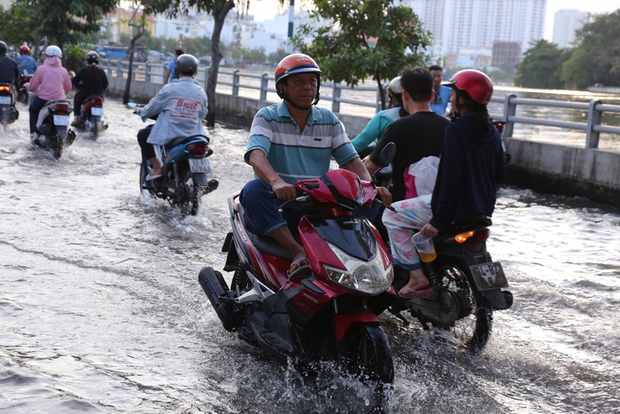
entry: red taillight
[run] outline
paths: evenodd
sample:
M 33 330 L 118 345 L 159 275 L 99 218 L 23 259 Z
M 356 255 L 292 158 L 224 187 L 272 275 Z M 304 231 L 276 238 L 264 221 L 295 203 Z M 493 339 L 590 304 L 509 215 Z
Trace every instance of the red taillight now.
M 190 153 L 194 155 L 204 155 L 207 151 L 208 147 L 206 142 L 201 142 L 197 143 L 191 144 L 186 147 L 186 150 Z
M 92 105 L 99 106 L 103 106 L 104 100 L 103 98 L 98 97 L 96 98 L 91 99 L 90 104 Z
M 56 106 L 56 110 L 59 111 L 67 111 L 69 107 L 69 105 L 65 104 L 57 104 Z
M 455 241 L 458 243 L 480 243 L 484 242 L 488 239 L 490 232 L 488 228 L 484 228 L 473 231 L 475 230 L 457 234 L 455 237 Z
M 10 86 L 2 85 L 0 85 L 0 91 L 8 92 L 12 91 L 11 90 Z

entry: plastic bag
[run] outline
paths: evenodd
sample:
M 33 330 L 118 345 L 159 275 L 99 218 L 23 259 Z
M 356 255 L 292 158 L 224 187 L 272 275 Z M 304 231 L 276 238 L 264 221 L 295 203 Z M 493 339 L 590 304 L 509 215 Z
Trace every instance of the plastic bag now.
M 432 194 L 434 188 L 438 170 L 439 162 L 439 158 L 435 156 L 428 156 L 409 166 L 404 172 L 404 181 L 406 188 L 405 198 L 407 199 L 425 195 Z

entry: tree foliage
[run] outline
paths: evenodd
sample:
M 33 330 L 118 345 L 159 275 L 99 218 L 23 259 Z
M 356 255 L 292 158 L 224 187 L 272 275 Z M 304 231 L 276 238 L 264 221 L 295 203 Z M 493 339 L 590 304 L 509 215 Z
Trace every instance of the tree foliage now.
M 77 33 L 90 33 L 100 31 L 99 23 L 103 16 L 116 8 L 116 0 L 17 0 L 16 3 L 24 4 L 26 7 L 36 11 L 35 20 L 34 20 L 38 33 L 42 36 L 47 36 L 52 42 L 56 43 L 62 47 L 65 43 L 75 43 Z
M 585 25 L 577 32 L 576 47 L 568 61 L 563 64 L 562 77 L 566 82 L 579 88 L 585 88 L 595 83 L 599 83 L 610 86 L 620 86 L 620 42 L 620 8 L 613 13 L 597 15 L 592 22 Z
M 145 8 L 145 12 L 150 14 L 159 13 L 164 13 L 170 17 L 181 15 L 187 15 L 190 9 L 208 12 L 214 17 L 214 27 L 211 40 L 211 50 L 212 64 L 207 83 L 207 91 L 209 112 L 207 116 L 207 126 L 213 126 L 215 118 L 215 91 L 219 70 L 221 60 L 223 56 L 220 46 L 220 38 L 225 19 L 228 13 L 233 7 L 238 6 L 242 12 L 247 12 L 250 0 L 143 0 L 143 4 Z
M 9 45 L 19 45 L 24 41 L 31 43 L 35 40 L 37 24 L 36 11 L 28 7 L 20 0 L 16 0 L 9 9 L 0 11 L 0 20 L 2 23 L 0 26 L 0 38 Z
M 382 83 L 398 76 L 405 66 L 428 66 L 429 59 L 425 50 L 430 44 L 430 33 L 424 29 L 417 15 L 408 7 L 394 5 L 392 0 L 368 0 L 361 2 L 357 0 L 314 0 L 315 9 L 310 12 L 311 19 L 320 22 L 329 22 L 325 25 L 316 27 L 311 24 L 304 24 L 300 26 L 293 41 L 300 51 L 314 57 L 326 78 L 335 82 L 344 82 L 351 87 L 372 77 L 383 91 Z M 312 43 L 306 44 L 303 39 L 309 36 L 313 38 Z M 385 96 L 382 96 L 382 103 L 385 108 Z
M 566 58 L 566 54 L 559 49 L 557 44 L 551 43 L 543 39 L 533 43 L 533 46 L 525 52 L 523 61 L 519 64 L 514 82 L 516 86 L 545 89 L 559 89 L 564 87 L 564 83 L 562 80 L 562 63 Z

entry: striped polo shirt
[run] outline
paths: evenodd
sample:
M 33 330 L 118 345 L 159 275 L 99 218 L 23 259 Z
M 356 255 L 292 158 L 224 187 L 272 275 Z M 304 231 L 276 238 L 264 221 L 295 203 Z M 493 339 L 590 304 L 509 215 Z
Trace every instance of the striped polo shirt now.
M 343 124 L 330 110 L 312 106 L 306 127 L 301 132 L 290 114 L 284 101 L 279 104 L 275 104 L 261 109 L 255 116 L 251 127 L 249 140 L 244 158 L 245 162 L 249 164 L 249 153 L 257 148 L 264 152 L 270 164 L 276 173 L 285 181 L 292 184 L 301 179 L 317 178 L 329 170 L 331 157 L 341 166 L 358 156 L 345 131 Z

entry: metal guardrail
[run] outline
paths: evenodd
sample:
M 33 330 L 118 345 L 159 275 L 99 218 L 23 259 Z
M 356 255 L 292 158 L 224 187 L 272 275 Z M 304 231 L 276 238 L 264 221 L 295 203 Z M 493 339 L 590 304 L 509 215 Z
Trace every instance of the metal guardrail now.
M 602 125 L 603 112 L 620 113 L 620 105 L 608 105 L 599 100 L 593 100 L 588 103 L 548 100 L 518 98 L 513 93 L 503 98 L 499 97 L 491 97 L 491 102 L 503 104 L 504 108 L 503 114 L 490 114 L 494 120 L 506 122 L 502 137 L 508 138 L 512 137 L 515 123 L 531 124 L 586 131 L 586 148 L 598 148 L 600 133 L 620 134 L 620 127 Z M 381 108 L 379 89 L 373 86 L 359 86 L 354 88 L 338 83 L 321 83 L 321 93 L 327 89 L 331 91 L 331 95 L 321 95 L 322 100 L 332 101 L 331 110 L 336 113 L 340 113 L 340 103 L 373 108 L 378 112 Z M 218 79 L 218 86 L 231 86 L 232 95 L 239 95 L 241 89 L 259 90 L 259 100 L 267 100 L 267 93 L 276 93 L 274 82 L 274 77 L 267 73 L 257 74 L 221 68 L 217 76 L 230 77 L 230 81 L 223 79 Z M 587 123 L 563 121 L 517 116 L 517 105 L 573 109 L 587 111 Z M 162 84 L 165 75 L 167 63 L 157 62 L 134 62 L 134 67 L 132 72 L 134 80 Z M 127 77 L 129 64 L 124 60 L 102 59 L 99 66 L 107 72 L 108 77 Z M 350 90 L 358 92 L 374 92 L 374 101 L 345 98 L 341 93 L 346 90 Z M 196 79 L 206 88 L 208 68 L 199 67 Z M 248 78 L 250 82 L 243 82 Z

